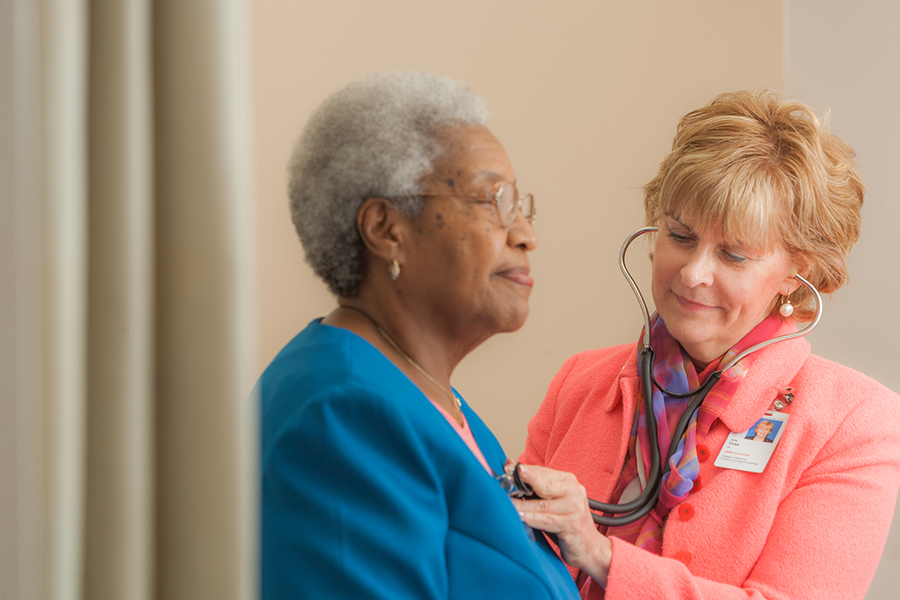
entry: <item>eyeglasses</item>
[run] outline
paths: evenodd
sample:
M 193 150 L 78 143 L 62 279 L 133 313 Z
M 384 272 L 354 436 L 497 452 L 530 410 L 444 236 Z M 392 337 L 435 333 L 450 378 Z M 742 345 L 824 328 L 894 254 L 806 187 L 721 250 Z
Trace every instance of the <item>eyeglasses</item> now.
M 535 200 L 531 194 L 519 195 L 515 184 L 504 182 L 498 182 L 494 186 L 492 191 L 482 194 L 472 193 L 468 194 L 462 193 L 451 194 L 433 193 L 427 193 L 417 194 L 418 197 L 460 197 L 474 198 L 480 203 L 489 203 L 495 206 L 504 229 L 511 227 L 515 220 L 517 212 L 521 212 L 528 223 L 533 225 L 536 215 Z

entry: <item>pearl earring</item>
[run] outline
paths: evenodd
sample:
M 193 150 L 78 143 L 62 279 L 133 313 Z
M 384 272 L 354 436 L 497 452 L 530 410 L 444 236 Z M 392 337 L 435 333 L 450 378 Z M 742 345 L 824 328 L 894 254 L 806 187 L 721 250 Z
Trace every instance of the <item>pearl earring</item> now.
M 394 258 L 391 264 L 390 263 L 389 272 L 392 280 L 397 280 L 400 274 L 400 266 L 399 262 Z
M 791 316 L 794 311 L 794 307 L 791 302 L 789 296 L 781 296 L 781 305 L 779 309 L 779 312 L 782 317 L 787 318 Z

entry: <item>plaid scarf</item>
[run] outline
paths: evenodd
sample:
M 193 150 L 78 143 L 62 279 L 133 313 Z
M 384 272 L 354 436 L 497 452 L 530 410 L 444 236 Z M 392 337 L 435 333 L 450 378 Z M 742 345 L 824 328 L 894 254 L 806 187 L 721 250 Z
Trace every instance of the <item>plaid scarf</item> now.
M 691 418 L 687 429 L 669 460 L 670 470 L 663 478 L 658 503 L 648 515 L 631 524 L 610 526 L 605 533 L 609 536 L 613 535 L 656 554 L 661 554 L 664 520 L 673 507 L 685 499 L 693 488 L 699 472 L 697 448 L 705 439 L 711 427 L 728 405 L 755 359 L 756 353 L 752 353 L 724 373 L 709 392 L 698 410 Z M 690 358 L 668 331 L 662 318 L 657 316 L 651 324 L 651 338 L 657 354 L 653 369 L 656 380 L 661 386 L 675 393 L 684 393 L 698 388 L 719 365 L 725 365 L 740 352 L 764 340 L 771 339 L 782 324 L 774 313 L 759 324 L 745 336 L 718 361 L 712 363 L 698 376 Z M 646 407 L 644 402 L 639 401 L 624 466 L 613 496 L 613 502 L 619 502 L 631 482 L 638 478 L 636 446 L 639 438 L 642 451 L 643 474 L 649 473 L 650 465 Z M 654 386 L 652 397 L 652 407 L 657 423 L 660 453 L 664 460 L 670 450 L 672 434 L 692 398 L 671 398 Z

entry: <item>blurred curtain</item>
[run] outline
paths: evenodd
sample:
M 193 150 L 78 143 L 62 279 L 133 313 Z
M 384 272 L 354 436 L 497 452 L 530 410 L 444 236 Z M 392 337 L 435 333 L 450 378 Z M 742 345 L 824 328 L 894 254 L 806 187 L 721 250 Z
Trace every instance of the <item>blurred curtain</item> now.
M 11 140 L 15 154 L 2 171 L 11 202 L 3 202 L 0 273 L 0 377 L 0 600 L 65 599 L 249 599 L 255 597 L 255 406 L 250 397 L 255 356 L 252 301 L 252 228 L 246 23 L 243 0 L 12 0 L 3 6 L 3 86 L 14 84 L 2 95 L 4 160 Z

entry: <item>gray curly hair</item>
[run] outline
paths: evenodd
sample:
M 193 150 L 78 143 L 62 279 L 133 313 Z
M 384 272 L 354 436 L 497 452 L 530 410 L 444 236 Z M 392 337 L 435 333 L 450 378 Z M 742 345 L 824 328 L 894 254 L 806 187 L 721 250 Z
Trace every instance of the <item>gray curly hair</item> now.
M 484 125 L 487 115 L 484 101 L 460 81 L 416 71 L 377 74 L 359 80 L 330 96 L 313 114 L 296 144 L 289 165 L 289 191 L 292 219 L 304 249 L 307 262 L 337 296 L 348 297 L 357 296 L 365 271 L 364 246 L 356 226 L 356 215 L 363 201 L 371 197 L 387 197 L 402 212 L 412 218 L 422 210 L 423 178 L 433 171 L 433 162 L 441 153 L 442 147 L 438 138 L 441 128 L 448 125 Z

